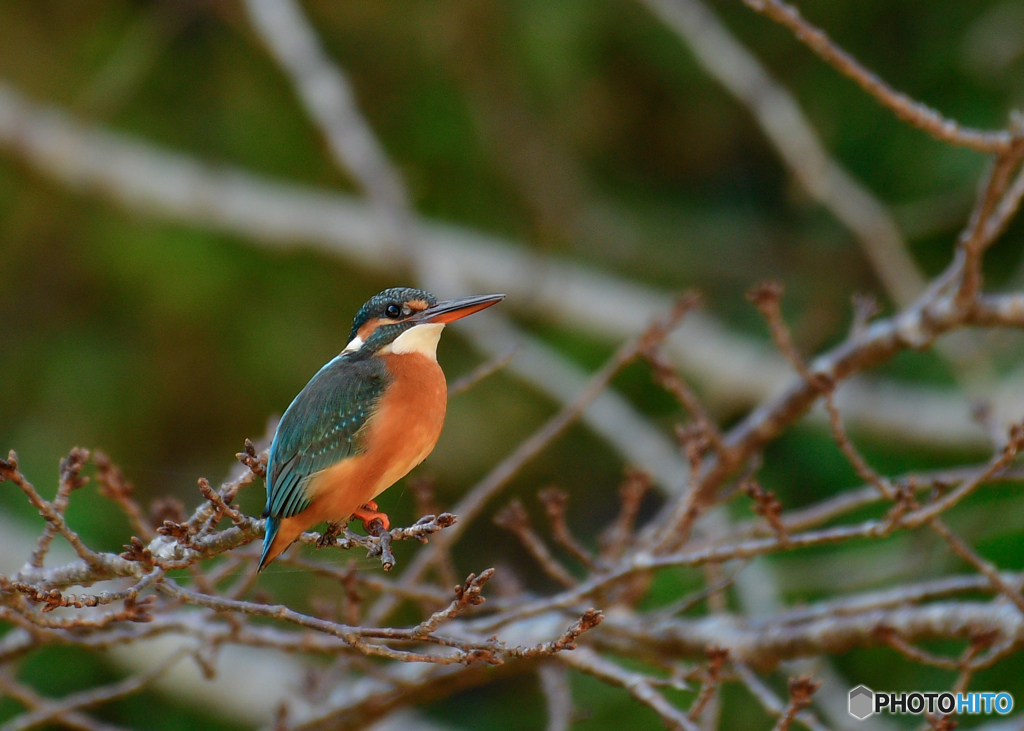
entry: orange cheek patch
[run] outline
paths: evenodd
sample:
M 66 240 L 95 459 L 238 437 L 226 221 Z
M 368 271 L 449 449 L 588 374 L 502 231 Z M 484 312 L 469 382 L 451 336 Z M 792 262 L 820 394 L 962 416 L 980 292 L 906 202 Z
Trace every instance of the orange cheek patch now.
M 365 343 L 372 333 L 385 321 L 379 318 L 372 318 L 362 325 L 357 332 L 357 337 Z

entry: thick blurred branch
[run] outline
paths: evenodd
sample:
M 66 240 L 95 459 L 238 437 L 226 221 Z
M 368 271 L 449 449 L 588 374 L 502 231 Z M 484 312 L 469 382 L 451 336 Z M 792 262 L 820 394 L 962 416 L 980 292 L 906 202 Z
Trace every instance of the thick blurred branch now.
M 858 180 L 827 152 L 817 133 L 791 93 L 773 78 L 757 58 L 736 39 L 702 0 L 642 0 L 656 15 L 685 41 L 703 68 L 749 109 L 784 162 L 807 193 L 827 209 L 854 234 L 890 296 L 899 305 L 909 304 L 924 288 L 925 280 L 909 253 L 904 240 L 888 210 L 866 186 Z
M 408 264 L 403 259 L 384 256 L 390 231 L 373 208 L 343 195 L 275 180 L 237 169 L 211 167 L 193 158 L 165 151 L 111 132 L 83 126 L 60 111 L 36 107 L 7 85 L 0 84 L 0 145 L 53 178 L 74 189 L 102 194 L 124 207 L 237 234 L 269 246 L 315 246 L 368 269 L 393 271 Z M 654 314 L 667 308 L 670 297 L 654 290 L 550 257 L 529 253 L 495 238 L 446 225 L 417 223 L 412 234 L 422 258 L 448 270 L 449 275 L 488 290 L 504 291 L 517 307 L 603 338 L 619 339 L 640 332 Z M 666 353 L 705 389 L 708 397 L 722 407 L 734 408 L 766 399 L 786 383 L 788 370 L 782 359 L 749 339 L 729 333 L 706 313 L 694 313 L 683 328 L 666 342 Z M 887 435 L 939 444 L 984 446 L 985 431 L 971 420 L 969 406 L 964 398 L 926 388 L 878 380 L 849 383 L 839 403 L 853 425 Z M 1024 407 L 1024 389 L 1006 389 L 999 404 L 1000 414 Z

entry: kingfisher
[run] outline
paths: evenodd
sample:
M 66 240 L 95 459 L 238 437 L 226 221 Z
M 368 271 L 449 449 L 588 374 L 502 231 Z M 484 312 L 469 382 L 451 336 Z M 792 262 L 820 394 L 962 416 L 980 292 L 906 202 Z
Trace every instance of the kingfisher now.
M 384 290 L 365 303 L 354 318 L 349 341 L 342 352 L 321 368 L 293 400 L 280 420 L 270 448 L 265 480 L 267 493 L 265 535 L 258 571 L 262 570 L 306 530 L 325 521 L 335 526 L 355 516 L 366 525 L 378 518 L 386 529 L 390 525 L 387 515 L 379 511 L 374 499 L 426 458 L 433 449 L 442 429 L 447 403 L 447 383 L 435 355 L 443 326 L 504 300 L 504 294 L 470 296 L 440 302 L 429 292 L 401 286 Z

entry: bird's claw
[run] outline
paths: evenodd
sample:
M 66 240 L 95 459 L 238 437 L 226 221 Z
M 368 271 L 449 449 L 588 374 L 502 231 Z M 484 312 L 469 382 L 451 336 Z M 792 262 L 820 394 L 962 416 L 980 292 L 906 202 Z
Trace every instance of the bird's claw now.
M 332 546 L 342 531 L 343 525 L 342 523 L 331 523 L 321 535 L 316 544 L 317 549 Z
M 372 529 L 372 525 L 374 521 L 379 521 L 380 525 L 385 531 L 390 529 L 390 521 L 388 517 L 385 513 L 379 511 L 376 502 L 371 500 L 364 505 L 353 512 L 353 516 L 361 521 L 366 532 L 371 535 L 375 533 Z

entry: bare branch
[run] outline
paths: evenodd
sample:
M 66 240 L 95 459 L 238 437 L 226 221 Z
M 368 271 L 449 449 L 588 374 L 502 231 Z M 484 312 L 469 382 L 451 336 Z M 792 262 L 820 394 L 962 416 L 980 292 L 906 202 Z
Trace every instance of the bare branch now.
M 1006 131 L 988 132 L 963 127 L 932 109 L 895 90 L 874 74 L 866 69 L 852 56 L 834 44 L 826 34 L 805 21 L 796 8 L 780 0 L 743 0 L 747 6 L 788 28 L 802 42 L 824 60 L 859 85 L 880 103 L 895 113 L 897 117 L 927 132 L 938 139 L 948 143 L 988 153 L 1003 153 L 1011 144 L 1010 134 Z
M 538 496 L 545 507 L 551 525 L 552 535 L 555 541 L 584 565 L 592 570 L 596 568 L 595 560 L 575 537 L 570 530 L 566 521 L 566 506 L 569 497 L 568 493 L 553 487 L 539 491 Z
M 510 481 L 524 465 L 535 457 L 570 426 L 618 373 L 644 350 L 667 337 L 691 308 L 698 303 L 695 295 L 681 297 L 669 314 L 650 324 L 641 336 L 622 345 L 598 372 L 594 374 L 584 390 L 575 400 L 564 407 L 488 473 L 452 510 L 464 520 L 458 526 L 442 535 L 434 544 L 432 550 L 419 553 L 403 575 L 402 580 L 411 583 L 419 581 L 430 566 L 437 562 L 441 553 L 461 536 L 462 530 L 482 510 L 484 505 Z M 370 613 L 370 621 L 380 622 L 396 604 L 389 597 L 384 597 Z
M 26 731 L 60 719 L 66 715 L 91 708 L 133 694 L 160 676 L 181 659 L 189 651 L 183 650 L 174 654 L 151 671 L 137 675 L 107 686 L 92 689 L 68 696 L 58 701 L 48 701 L 39 705 L 36 709 L 16 717 L 1 727 L 2 731 Z
M 754 54 L 741 44 L 716 16 L 710 6 L 699 0 L 644 0 L 644 4 L 670 28 L 683 38 L 705 70 L 748 108 L 768 139 L 804 190 L 829 211 L 852 232 L 888 293 L 900 305 L 907 305 L 924 289 L 925 280 L 908 250 L 898 227 L 884 204 L 862 183 L 829 154 L 815 129 L 792 94 L 774 78 Z
M 687 713 L 687 717 L 692 721 L 698 722 L 705 710 L 718 693 L 723 668 L 728 658 L 729 654 L 727 650 L 716 647 L 709 647 L 706 652 L 708 661 L 703 671 L 702 684 L 699 693 Z
M 475 573 L 469 575 L 463 585 L 455 587 L 456 599 L 444 610 L 436 612 L 423 622 L 412 629 L 412 636 L 417 637 L 429 635 L 443 622 L 450 620 L 466 611 L 469 607 L 481 605 L 485 600 L 481 593 L 484 585 L 493 575 L 495 570 L 492 568 L 484 570 L 478 577 Z
M 538 563 L 547 575 L 564 586 L 571 587 L 575 585 L 576 581 L 570 572 L 554 558 L 544 543 L 531 527 L 529 522 L 529 518 L 522 504 L 518 499 L 514 499 L 494 517 L 494 522 L 499 526 L 513 533 Z
M 406 247 L 409 227 L 408 198 L 404 184 L 388 160 L 386 153 L 355 101 L 355 94 L 345 72 L 326 56 L 312 27 L 298 4 L 292 0 L 246 0 L 245 4 L 255 28 L 293 84 L 303 103 L 325 136 L 335 161 L 350 172 L 373 203 L 384 213 L 393 229 L 391 247 L 399 253 Z
M 735 661 L 731 663 L 734 671 L 741 681 L 768 712 L 774 715 L 782 717 L 787 713 L 788 709 L 768 686 L 762 682 L 754 672 L 744 664 Z M 826 727 L 822 724 L 814 714 L 808 711 L 798 711 L 794 718 L 811 731 L 827 731 Z
M 573 718 L 573 701 L 567 672 L 564 667 L 553 663 L 542 663 L 537 671 L 541 689 L 545 697 L 547 712 L 547 724 L 546 731 L 569 731 Z
M 802 677 L 795 679 L 791 679 L 789 683 L 790 702 L 785 711 L 780 717 L 773 731 L 788 731 L 793 721 L 803 709 L 810 705 L 812 696 L 820 686 L 820 683 L 809 678 Z
M 599 655 L 587 647 L 575 652 L 558 656 L 560 660 L 571 667 L 596 677 L 608 683 L 628 690 L 635 699 L 655 711 L 667 727 L 679 731 L 699 731 L 699 727 L 680 710 L 669 703 L 655 688 L 655 684 L 646 676 L 626 670 Z
M 71 188 L 100 194 L 125 207 L 247 237 L 255 244 L 278 248 L 301 242 L 375 271 L 390 271 L 410 264 L 404 257 L 385 257 L 392 237 L 374 209 L 347 196 L 258 176 L 248 171 L 213 169 L 198 159 L 166 151 L 113 132 L 83 125 L 63 111 L 34 105 L 9 86 L 0 83 L 0 145 L 42 173 Z M 415 227 L 415 240 L 426 258 L 488 289 L 506 292 L 523 307 L 604 338 L 623 338 L 640 331 L 652 315 L 667 306 L 668 296 L 641 285 L 537 255 L 523 256 L 522 248 L 471 231 L 425 222 Z M 705 387 L 709 398 L 734 408 L 772 397 L 786 378 L 785 365 L 775 355 L 747 339 L 729 333 L 709 315 L 695 312 L 678 334 L 666 340 L 666 352 Z M 931 390 L 879 382 L 850 385 L 845 412 L 852 423 L 932 444 L 985 445 L 985 433 L 962 412 L 958 398 Z M 1023 316 L 988 310 L 985 324 L 1005 326 Z M 879 393 L 899 393 L 898 398 L 878 398 Z M 921 418 L 907 418 L 909 408 Z
M 89 459 L 90 455 L 88 451 L 76 447 L 61 461 L 58 491 L 53 503 L 53 508 L 55 512 L 63 516 L 66 510 L 70 497 L 71 492 L 83 486 L 88 482 L 88 478 L 80 478 L 80 472 Z M 44 559 L 57 532 L 56 526 L 52 523 L 47 523 L 29 562 L 32 567 L 42 568 Z
M 447 395 L 451 398 L 468 390 L 491 375 L 505 368 L 518 352 L 519 348 L 515 347 L 509 349 L 506 353 L 497 356 L 481 364 L 471 371 L 458 378 L 449 385 Z

